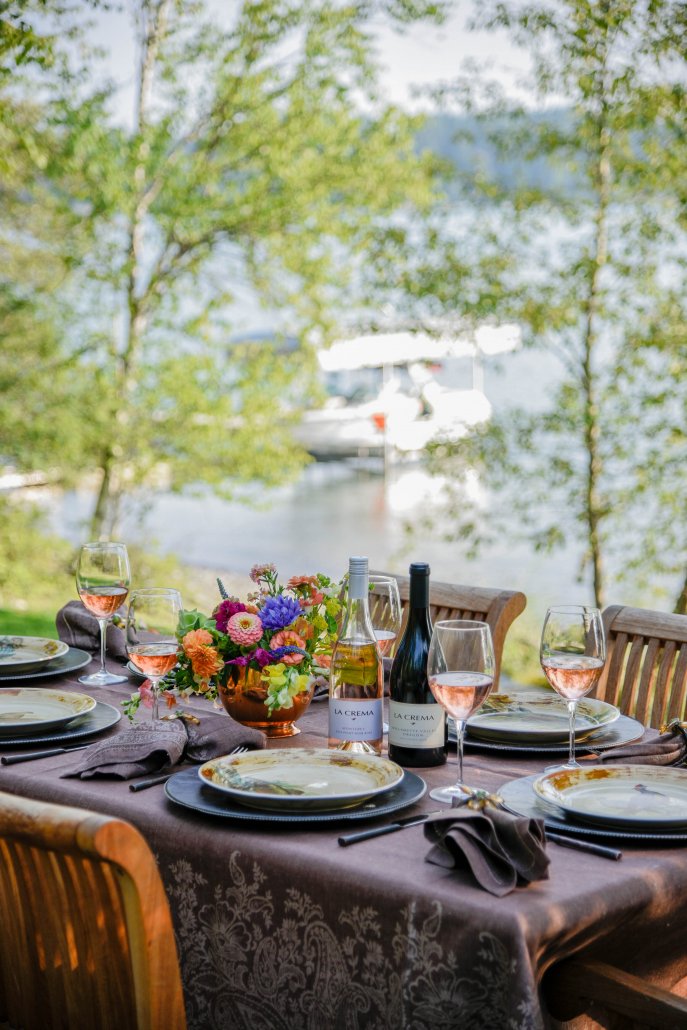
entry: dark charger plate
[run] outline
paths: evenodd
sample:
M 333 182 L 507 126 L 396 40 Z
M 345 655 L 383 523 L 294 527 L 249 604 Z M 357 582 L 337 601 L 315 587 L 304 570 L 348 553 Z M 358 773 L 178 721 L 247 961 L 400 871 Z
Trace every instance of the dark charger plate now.
M 55 730 L 50 733 L 38 733 L 27 735 L 0 738 L 0 749 L 19 747 L 32 747 L 53 744 L 62 744 L 104 733 L 108 729 L 117 724 L 121 718 L 122 713 L 112 706 L 103 702 L 97 701 L 94 709 L 85 715 L 78 717 L 60 730 Z
M 596 731 L 590 736 L 576 742 L 576 754 L 583 754 L 593 751 L 602 751 L 639 740 L 643 736 L 645 728 L 640 721 L 621 714 L 618 719 L 606 728 Z M 557 743 L 523 744 L 515 742 L 484 740 L 470 736 L 469 725 L 464 740 L 464 747 L 490 751 L 508 751 L 510 755 L 521 753 L 525 755 L 540 754 L 563 754 L 567 756 L 569 749 L 568 741 Z M 449 726 L 449 741 L 456 742 L 455 729 L 450 721 Z
M 61 675 L 82 669 L 92 661 L 92 655 L 85 651 L 74 647 L 69 647 L 68 651 L 62 655 L 43 665 L 40 669 L 14 673 L 6 672 L 0 672 L 0 684 L 19 680 L 40 679 Z
M 248 808 L 236 803 L 227 795 L 202 783 L 197 770 L 193 768 L 173 775 L 165 785 L 166 796 L 175 804 L 208 815 L 244 821 L 287 824 L 316 824 L 339 822 L 355 822 L 388 815 L 419 801 L 426 792 L 426 784 L 419 776 L 406 770 L 401 783 L 390 791 L 372 798 L 355 808 L 323 812 L 274 812 Z
M 532 789 L 532 783 L 543 774 L 538 773 L 533 775 L 513 780 L 502 785 L 498 791 L 508 809 L 523 816 L 543 819 L 548 830 L 559 831 L 574 836 L 615 839 L 634 841 L 641 844 L 652 842 L 669 844 L 674 843 L 687 844 L 687 831 L 663 830 L 654 829 L 641 832 L 634 829 L 619 829 L 611 827 L 592 826 L 575 820 L 556 805 L 541 801 Z

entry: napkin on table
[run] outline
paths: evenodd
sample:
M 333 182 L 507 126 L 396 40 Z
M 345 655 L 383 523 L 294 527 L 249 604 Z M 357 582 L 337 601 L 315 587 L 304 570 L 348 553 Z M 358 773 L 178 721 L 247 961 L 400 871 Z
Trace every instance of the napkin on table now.
M 100 628 L 97 618 L 85 608 L 81 601 L 72 600 L 59 610 L 56 617 L 56 627 L 59 639 L 71 646 L 91 652 L 99 652 L 100 644 Z M 108 657 L 128 661 L 125 631 L 109 621 L 106 628 L 106 645 Z
M 127 779 L 159 772 L 178 763 L 184 758 L 199 763 L 228 753 L 240 746 L 252 749 L 265 747 L 265 737 L 260 731 L 241 725 L 226 714 L 202 715 L 197 723 L 178 718 L 157 720 L 129 728 L 103 741 L 94 743 L 82 755 L 78 764 L 63 776 L 85 779 L 108 777 L 119 779 Z
M 660 734 L 648 740 L 609 749 L 596 755 L 585 756 L 585 761 L 591 761 L 595 764 L 636 764 L 666 766 L 677 766 L 687 764 L 687 724 L 682 724 L 675 720 Z
M 490 803 L 484 803 L 478 808 L 470 808 L 465 803 L 429 817 L 424 825 L 425 836 L 433 845 L 426 857 L 426 861 L 448 868 L 468 869 L 479 885 L 494 895 L 503 896 L 518 886 L 540 879 L 547 879 L 550 859 L 546 853 L 544 824 L 542 820 L 514 815 Z

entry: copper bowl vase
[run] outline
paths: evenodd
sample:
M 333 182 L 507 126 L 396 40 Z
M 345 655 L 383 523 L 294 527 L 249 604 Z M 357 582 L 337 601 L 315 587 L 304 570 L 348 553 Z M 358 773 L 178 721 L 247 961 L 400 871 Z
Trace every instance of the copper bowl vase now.
M 310 678 L 306 689 L 292 698 L 294 704 L 289 708 L 281 708 L 271 711 L 265 705 L 267 689 L 259 671 L 248 667 L 237 667 L 225 684 L 219 683 L 218 694 L 222 704 L 229 715 L 241 724 L 262 730 L 269 737 L 286 737 L 299 734 L 300 730 L 295 726 L 295 722 L 302 716 L 308 707 L 313 696 L 315 683 L 314 678 Z

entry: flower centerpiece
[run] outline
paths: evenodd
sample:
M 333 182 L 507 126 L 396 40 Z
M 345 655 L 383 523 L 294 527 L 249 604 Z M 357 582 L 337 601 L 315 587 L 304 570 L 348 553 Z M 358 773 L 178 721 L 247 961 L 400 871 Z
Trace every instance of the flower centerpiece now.
M 220 601 L 209 617 L 196 610 L 184 610 L 179 620 L 177 666 L 165 679 L 166 690 L 161 695 L 171 707 L 181 698 L 197 693 L 219 701 L 238 721 L 259 727 L 274 735 L 289 735 L 297 731 L 292 724 L 311 700 L 313 678 L 329 666 L 341 610 L 340 585 L 322 574 L 294 576 L 283 587 L 278 581 L 277 568 L 271 563 L 252 566 L 250 577 L 257 589 L 244 600 L 229 596 L 219 579 Z M 124 705 L 130 717 L 142 701 L 146 703 L 145 688 L 141 688 Z

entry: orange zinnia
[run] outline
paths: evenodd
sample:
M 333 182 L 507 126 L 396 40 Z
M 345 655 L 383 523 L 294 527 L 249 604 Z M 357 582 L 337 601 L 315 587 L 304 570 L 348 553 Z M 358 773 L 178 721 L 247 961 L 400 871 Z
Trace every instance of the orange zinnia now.
M 212 635 L 206 630 L 201 629 L 188 632 L 182 639 L 183 650 L 190 660 L 194 674 L 203 679 L 208 679 L 222 668 L 223 662 L 216 649 L 212 646 L 213 640 Z

